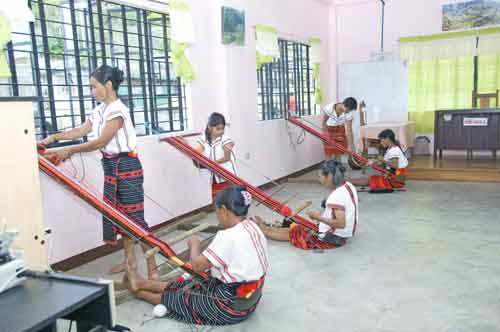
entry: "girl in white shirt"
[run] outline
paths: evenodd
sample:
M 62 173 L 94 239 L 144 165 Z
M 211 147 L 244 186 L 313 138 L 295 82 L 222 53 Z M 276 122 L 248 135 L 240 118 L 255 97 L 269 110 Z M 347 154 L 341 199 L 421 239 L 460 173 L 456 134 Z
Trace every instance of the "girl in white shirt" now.
M 323 110 L 322 122 L 322 126 L 324 133 L 343 147 L 353 149 L 354 144 L 353 133 L 353 119 L 351 111 L 357 110 L 358 105 L 356 99 L 348 97 L 341 103 L 332 103 L 325 106 Z M 343 152 L 340 150 L 330 145 L 326 144 L 324 146 L 325 155 L 327 160 L 334 158 L 339 160 Z
M 318 232 L 316 233 L 303 226 L 292 223 L 289 229 L 266 226 L 260 218 L 259 225 L 263 231 L 269 238 L 280 241 L 288 241 L 293 245 L 304 250 L 315 249 L 330 249 L 339 247 L 345 244 L 348 238 L 354 236 L 357 224 L 358 216 L 358 197 L 355 187 L 350 183 L 344 181 L 344 169 L 338 161 L 334 160 L 330 160 L 324 163 L 319 173 L 319 181 L 326 188 L 332 191 L 329 196 L 324 202 L 323 207 L 323 213 L 312 211 L 307 212 L 311 220 L 318 222 Z
M 195 148 L 198 152 L 203 153 L 208 158 L 219 164 L 232 173 L 237 175 L 237 165 L 234 150 L 235 143 L 231 138 L 227 136 L 225 132 L 226 126 L 226 122 L 224 116 L 219 113 L 212 113 L 209 117 L 204 137 L 197 140 L 197 144 Z M 218 193 L 231 185 L 226 179 L 215 174 L 211 174 L 212 186 L 212 198 L 215 198 Z
M 94 97 L 99 104 L 94 109 L 82 126 L 65 132 L 56 133 L 45 138 L 41 143 L 47 145 L 62 140 L 74 140 L 90 134 L 96 138 L 82 144 L 73 145 L 58 149 L 50 149 L 45 152 L 44 156 L 51 159 L 64 161 L 70 158 L 74 154 L 99 150 L 102 154 L 102 164 L 104 175 L 104 187 L 103 191 L 104 201 L 125 214 L 136 224 L 146 230 L 150 230 L 144 218 L 144 208 L 143 171 L 136 147 L 136 135 L 134 126 L 131 120 L 129 110 L 116 95 L 123 78 L 123 72 L 119 69 L 106 65 L 102 65 L 91 74 L 90 83 Z M 126 259 L 133 267 L 137 266 L 134 250 L 134 241 L 124 234 L 105 217 L 103 217 L 103 238 L 105 242 L 116 245 L 118 233 L 122 236 Z M 149 277 L 157 277 L 155 257 L 151 256 L 147 261 Z M 110 273 L 117 273 L 125 270 L 125 264 L 123 263 L 110 269 Z M 149 248 L 143 247 L 144 251 Z
M 393 175 L 393 177 L 389 177 L 385 175 L 376 175 L 361 179 L 352 179 L 351 182 L 357 186 L 370 186 L 370 192 L 382 192 L 391 191 L 404 187 L 407 174 L 407 167 L 409 163 L 399 143 L 396 139 L 395 133 L 390 129 L 386 129 L 379 133 L 378 137 L 382 148 L 378 161 L 376 163 L 390 171 Z
M 200 241 L 196 236 L 187 241 L 190 249 L 190 262 L 194 271 L 199 273 L 210 270 L 211 277 L 199 283 L 195 283 L 191 280 L 168 283 L 149 280 L 144 279 L 131 268 L 127 275 L 129 288 L 141 299 L 156 305 L 163 304 L 167 309 L 167 317 L 191 324 L 210 325 L 225 325 L 238 323 L 247 319 L 255 309 L 260 300 L 265 276 L 269 270 L 269 262 L 267 250 L 267 242 L 265 236 L 254 222 L 246 217 L 252 200 L 251 196 L 244 186 L 227 188 L 218 194 L 215 200 L 216 213 L 220 224 L 224 229 L 218 232 L 213 240 L 206 250 L 201 252 Z

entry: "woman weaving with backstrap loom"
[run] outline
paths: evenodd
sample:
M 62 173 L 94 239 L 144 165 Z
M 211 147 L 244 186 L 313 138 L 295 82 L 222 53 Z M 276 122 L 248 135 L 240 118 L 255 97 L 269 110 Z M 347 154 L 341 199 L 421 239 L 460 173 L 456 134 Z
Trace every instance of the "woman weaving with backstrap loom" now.
M 117 91 L 123 79 L 123 71 L 106 65 L 102 65 L 91 74 L 90 81 L 94 98 L 99 104 L 94 109 L 83 125 L 68 131 L 54 134 L 47 137 L 41 143 L 46 145 L 63 140 L 74 140 L 92 133 L 96 138 L 85 143 L 57 149 L 50 149 L 45 152 L 46 157 L 64 161 L 76 153 L 90 152 L 98 150 L 102 153 L 102 165 L 104 173 L 104 201 L 128 216 L 132 221 L 145 230 L 150 230 L 144 218 L 143 171 L 136 147 L 136 136 L 135 129 L 131 120 L 129 110 L 117 96 Z M 106 243 L 117 244 L 117 236 L 120 232 L 107 218 L 103 216 L 103 238 Z M 137 265 L 134 250 L 134 240 L 121 233 L 126 259 L 134 269 Z M 155 258 L 152 256 L 147 259 L 148 275 L 152 278 L 157 278 Z M 111 269 L 111 273 L 125 271 L 125 263 Z
M 406 157 L 399 143 L 396 139 L 394 131 L 387 129 L 379 133 L 378 137 L 380 141 L 381 148 L 379 159 L 376 163 L 390 171 L 395 177 L 389 177 L 385 175 L 375 175 L 368 178 L 354 179 L 348 180 L 357 186 L 370 186 L 370 191 L 376 193 L 391 192 L 395 189 L 399 189 L 404 187 L 407 174 L 408 159 Z
M 309 211 L 308 216 L 314 221 L 318 222 L 318 233 L 315 233 L 303 226 L 292 223 L 289 228 L 283 227 L 272 227 L 265 224 L 262 219 L 257 217 L 259 226 L 267 237 L 274 240 L 283 241 L 288 241 L 293 245 L 304 250 L 315 249 L 330 249 L 339 247 L 345 244 L 348 238 L 354 236 L 357 224 L 358 216 L 358 196 L 355 188 L 351 183 L 344 181 L 344 170 L 339 161 L 333 160 L 329 160 L 324 163 L 319 173 L 319 182 L 326 188 L 332 190 L 329 196 L 322 205 L 324 210 L 321 214 L 313 211 Z
M 178 320 L 189 324 L 212 325 L 226 325 L 238 323 L 247 319 L 255 310 L 261 298 L 264 279 L 269 269 L 266 237 L 254 222 L 246 217 L 252 200 L 251 196 L 244 186 L 227 188 L 216 196 L 215 201 L 216 214 L 220 224 L 225 230 L 218 231 L 214 239 L 205 251 L 201 252 L 199 239 L 195 237 L 188 240 L 188 245 L 190 249 L 190 262 L 194 271 L 200 273 L 210 269 L 211 274 L 209 278 L 198 283 L 191 280 L 175 281 L 170 283 L 144 279 L 132 269 L 128 269 L 126 283 L 130 289 L 139 298 L 155 305 L 162 304 L 167 308 L 166 317 Z
M 226 134 L 226 120 L 222 114 L 214 112 L 209 117 L 204 136 L 197 139 L 195 149 L 208 158 L 214 161 L 235 175 L 237 174 L 237 165 L 234 150 L 235 142 Z M 212 191 L 212 199 L 214 199 L 219 192 L 230 186 L 230 183 L 225 179 L 214 173 L 211 173 Z M 194 162 L 197 167 L 199 165 L 195 162 Z

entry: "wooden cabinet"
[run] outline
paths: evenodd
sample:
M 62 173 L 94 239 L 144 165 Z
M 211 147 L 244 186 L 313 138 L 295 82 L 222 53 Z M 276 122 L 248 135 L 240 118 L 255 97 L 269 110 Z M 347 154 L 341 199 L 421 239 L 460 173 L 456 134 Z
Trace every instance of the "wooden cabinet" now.
M 33 269 L 40 269 L 47 266 L 47 255 L 42 210 L 42 201 L 40 185 L 33 112 L 33 103 L 39 99 L 26 97 L 0 97 L 0 113 L 2 117 L 0 124 L 1 139 L 0 146 L 2 153 L 0 160 L 0 181 L 1 185 L 0 208 L 0 222 L 6 220 L 6 230 L 15 230 L 19 232 L 18 238 L 14 241 L 12 249 L 23 251 L 26 266 Z M 0 223 L 0 228 L 5 226 Z
M 473 151 L 491 151 L 496 158 L 496 151 L 500 149 L 500 109 L 466 109 L 464 110 L 440 110 L 435 112 L 434 147 L 434 156 L 436 159 L 438 151 L 440 159 L 442 156 L 442 150 L 465 150 L 470 158 Z

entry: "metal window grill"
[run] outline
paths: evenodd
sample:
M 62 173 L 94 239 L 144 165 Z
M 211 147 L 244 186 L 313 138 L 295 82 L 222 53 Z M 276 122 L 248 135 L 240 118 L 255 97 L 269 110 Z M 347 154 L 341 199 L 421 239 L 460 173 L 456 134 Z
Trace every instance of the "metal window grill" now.
M 317 114 L 318 108 L 315 102 L 315 91 L 314 86 L 313 69 L 310 63 L 310 46 L 306 44 L 279 39 L 278 41 L 280 52 L 280 58 L 274 59 L 272 63 L 263 65 L 261 69 L 257 70 L 258 92 L 257 96 L 258 100 L 258 108 L 260 120 L 269 120 L 283 118 L 284 113 L 290 109 L 290 101 L 295 97 L 296 115 L 300 116 Z
M 162 132 L 182 131 L 187 128 L 185 87 L 172 71 L 169 33 L 169 15 L 100 0 L 31 0 L 29 4 L 36 18 L 35 22 L 12 33 L 13 39 L 5 48 L 12 76 L 8 79 L 0 79 L 0 96 L 36 96 L 41 97 L 34 111 L 35 124 L 39 138 L 55 132 L 73 128 L 82 124 L 95 105 L 89 85 L 89 76 L 99 66 L 104 63 L 118 67 L 124 71 L 125 79 L 117 93 L 128 107 L 138 135 L 147 135 Z

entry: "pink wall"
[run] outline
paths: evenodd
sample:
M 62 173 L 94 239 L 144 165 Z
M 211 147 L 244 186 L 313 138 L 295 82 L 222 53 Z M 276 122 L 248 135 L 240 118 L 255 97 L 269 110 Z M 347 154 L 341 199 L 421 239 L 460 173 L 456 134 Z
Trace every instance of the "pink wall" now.
M 283 32 L 305 39 L 318 35 L 324 42 L 325 59 L 329 59 L 329 5 L 311 0 L 261 0 L 209 1 L 191 0 L 197 42 L 189 53 L 199 78 L 191 85 L 189 117 L 194 130 L 202 131 L 209 114 L 214 111 L 225 112 L 231 124 L 229 131 L 236 141 L 239 155 L 250 154 L 250 159 L 245 161 L 272 178 L 281 177 L 319 162 L 322 158 L 321 143 L 310 135 L 296 150 L 289 145 L 287 129 L 283 120 L 257 122 L 257 87 L 255 69 L 255 45 L 252 25 L 269 24 Z M 210 203 L 209 179 L 199 174 L 192 166 L 191 161 L 164 143 L 159 143 L 157 137 L 144 137 L 139 140 L 139 149 L 145 172 L 145 190 L 148 195 L 175 215 L 180 215 L 206 205 Z M 54 230 L 50 242 L 50 262 L 56 262 L 101 245 L 101 216 L 53 181 L 41 175 L 45 224 Z M 220 13 L 222 4 L 246 10 L 246 45 L 242 47 L 227 47 L 220 44 Z M 96 187 L 102 187 L 102 176 L 97 154 L 84 157 L 86 180 Z M 146 199 L 146 217 L 152 226 L 172 218 L 170 214 Z M 327 60 L 322 67 L 323 86 L 329 98 L 333 95 L 334 84 L 331 85 L 329 64 Z M 265 178 L 241 165 L 241 176 L 258 185 L 267 182 Z M 80 159 L 76 157 L 73 162 L 78 170 L 82 168 Z M 293 134 L 297 135 L 299 131 L 293 129 Z
M 379 0 L 336 0 L 330 11 L 331 20 L 330 35 L 330 64 L 330 77 L 338 86 L 337 69 L 340 64 L 346 62 L 350 63 L 368 61 L 373 53 L 380 51 L 381 18 L 381 5 Z M 461 2 L 465 0 L 386 0 L 384 34 L 384 51 L 399 55 L 398 38 L 405 36 L 424 35 L 442 32 L 442 5 L 456 2 Z M 431 147 L 433 143 L 433 133 L 418 133 L 427 135 L 431 140 Z
M 381 6 L 379 0 L 350 0 L 346 1 L 338 0 L 333 10 L 337 22 L 332 28 L 334 32 L 334 44 L 336 45 L 337 63 L 364 61 L 369 59 L 371 54 L 380 50 L 381 15 Z M 464 0 L 386 0 L 385 13 L 385 37 L 384 48 L 386 52 L 398 52 L 398 39 L 403 36 L 422 35 L 441 32 L 442 5 L 455 2 L 460 2 Z

